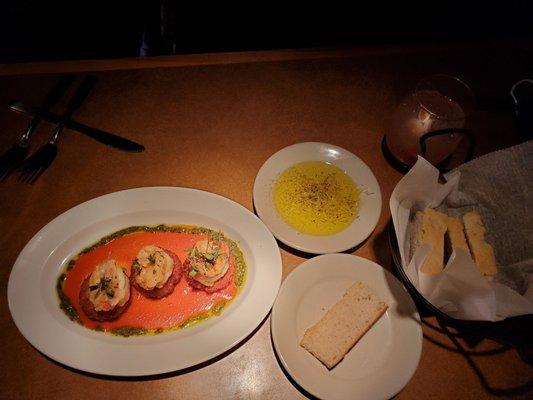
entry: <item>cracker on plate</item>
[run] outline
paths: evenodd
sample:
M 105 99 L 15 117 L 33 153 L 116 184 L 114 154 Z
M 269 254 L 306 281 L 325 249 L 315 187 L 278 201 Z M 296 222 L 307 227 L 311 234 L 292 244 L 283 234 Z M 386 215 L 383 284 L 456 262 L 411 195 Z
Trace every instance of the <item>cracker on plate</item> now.
M 338 364 L 362 337 L 385 312 L 388 308 L 387 304 L 381 301 L 374 291 L 360 282 L 355 282 L 345 293 L 341 300 L 328 310 L 319 322 L 307 329 L 301 341 L 300 345 L 322 362 L 330 370 Z

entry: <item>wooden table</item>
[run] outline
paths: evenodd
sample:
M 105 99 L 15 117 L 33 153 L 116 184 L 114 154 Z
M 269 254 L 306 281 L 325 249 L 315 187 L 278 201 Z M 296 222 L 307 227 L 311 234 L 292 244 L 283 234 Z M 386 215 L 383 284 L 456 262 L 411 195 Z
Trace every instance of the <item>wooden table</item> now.
M 2 368 L 0 398 L 59 399 L 84 398 L 150 399 L 219 398 L 300 398 L 308 396 L 292 382 L 277 362 L 271 341 L 268 317 L 251 336 L 225 355 L 199 367 L 154 378 L 138 379 L 116 379 L 85 374 L 59 365 L 34 349 L 17 330 L 9 313 L 6 294 L 9 272 L 20 251 L 36 232 L 61 213 L 86 200 L 118 190 L 146 186 L 176 186 L 197 188 L 225 196 L 252 210 L 252 187 L 256 173 L 269 155 L 290 144 L 307 141 L 329 142 L 354 152 L 374 171 L 382 190 L 383 210 L 375 233 L 353 253 L 373 260 L 390 270 L 391 260 L 385 227 L 390 217 L 388 198 L 401 175 L 386 163 L 379 148 L 386 118 L 401 98 L 424 76 L 438 72 L 451 73 L 470 83 L 477 96 L 503 99 L 512 83 L 525 76 L 533 64 L 530 44 L 512 45 L 499 43 L 480 45 L 336 49 L 183 56 L 155 59 L 57 63 L 0 66 L 0 152 L 15 142 L 28 120 L 7 110 L 7 104 L 16 98 L 37 105 L 55 81 L 59 72 L 97 71 L 98 83 L 76 116 L 81 122 L 126 136 L 147 146 L 143 154 L 131 154 L 111 149 L 73 131 L 64 131 L 57 159 L 34 185 L 20 184 L 13 176 L 0 185 L 0 243 L 4 267 L 0 269 L 0 307 Z M 466 349 L 472 351 L 471 362 L 461 355 L 447 336 L 423 324 L 424 338 L 422 356 L 417 371 L 397 398 L 438 399 L 501 397 L 531 398 L 533 368 L 523 363 L 514 351 L 486 339 Z M 513 116 L 509 110 L 479 110 L 468 120 L 478 139 L 478 155 L 513 144 Z M 281 249 L 284 277 L 305 259 L 285 248 Z M 33 150 L 47 139 L 53 126 L 41 123 L 32 143 Z

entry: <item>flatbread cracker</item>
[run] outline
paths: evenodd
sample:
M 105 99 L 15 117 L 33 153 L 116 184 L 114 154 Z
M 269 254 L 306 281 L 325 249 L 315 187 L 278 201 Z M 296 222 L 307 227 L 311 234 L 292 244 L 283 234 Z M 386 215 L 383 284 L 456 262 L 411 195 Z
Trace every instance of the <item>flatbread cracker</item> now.
M 385 312 L 388 306 L 378 298 L 374 291 L 360 282 L 355 282 L 345 293 L 342 299 L 329 309 L 319 322 L 307 329 L 301 341 L 300 345 L 322 362 L 329 369 L 335 367 L 374 324 Z

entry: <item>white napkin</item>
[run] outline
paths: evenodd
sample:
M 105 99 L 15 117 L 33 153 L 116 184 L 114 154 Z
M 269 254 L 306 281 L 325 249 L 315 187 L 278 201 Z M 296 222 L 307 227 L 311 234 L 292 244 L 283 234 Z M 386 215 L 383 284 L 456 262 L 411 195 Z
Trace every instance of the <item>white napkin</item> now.
M 457 319 L 497 321 L 513 316 L 533 313 L 533 262 L 531 236 L 532 223 L 530 213 L 524 214 L 522 210 L 533 204 L 532 173 L 525 165 L 532 159 L 533 141 L 519 146 L 487 155 L 462 166 L 448 174 L 446 184 L 438 184 L 439 171 L 423 158 L 419 157 L 417 163 L 399 182 L 391 195 L 390 206 L 394 226 L 399 246 L 402 265 L 409 279 L 424 297 L 440 310 Z M 419 271 L 429 250 L 429 245 L 421 246 L 409 261 L 410 244 L 408 227 L 410 216 L 427 207 L 436 208 L 450 215 L 460 216 L 474 208 L 480 212 L 487 229 L 489 242 L 494 245 L 497 261 L 511 263 L 498 265 L 499 272 L 491 283 L 480 274 L 470 255 L 460 250 L 453 253 L 441 275 L 428 275 Z M 511 193 L 511 197 L 506 194 L 507 187 L 519 188 L 520 194 Z M 521 222 L 510 225 L 509 219 Z

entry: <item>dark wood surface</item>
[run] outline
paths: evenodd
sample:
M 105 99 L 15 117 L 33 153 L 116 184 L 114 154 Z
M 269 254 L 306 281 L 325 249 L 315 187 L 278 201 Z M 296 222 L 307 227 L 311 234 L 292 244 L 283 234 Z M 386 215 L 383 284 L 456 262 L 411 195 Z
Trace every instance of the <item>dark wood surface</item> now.
M 246 340 L 227 354 L 199 367 L 149 379 L 117 379 L 88 375 L 59 365 L 34 349 L 17 330 L 8 311 L 7 292 L 8 276 L 19 252 L 37 231 L 61 213 L 82 202 L 110 192 L 142 186 L 181 186 L 210 191 L 227 197 L 252 210 L 252 188 L 256 173 L 269 155 L 290 144 L 307 141 L 329 142 L 347 149 L 362 159 L 374 172 L 382 189 L 383 210 L 377 227 L 372 236 L 352 253 L 374 260 L 390 271 L 392 262 L 385 229 L 390 216 L 388 202 L 392 190 L 402 175 L 387 164 L 379 149 L 387 118 L 401 98 L 408 93 L 422 77 L 435 73 L 448 73 L 463 78 L 482 101 L 467 123 L 477 137 L 477 156 L 515 143 L 512 110 L 507 107 L 509 86 L 532 70 L 533 58 L 529 46 L 488 45 L 374 50 L 317 50 L 311 58 L 298 53 L 276 52 L 224 55 L 196 56 L 196 62 L 187 56 L 152 60 L 149 66 L 138 60 L 21 66 L 22 76 L 12 66 L 0 67 L 5 76 L 0 77 L 0 153 L 7 149 L 25 129 L 28 119 L 7 110 L 7 104 L 16 99 L 37 105 L 59 76 L 54 72 L 94 70 L 99 82 L 76 116 L 78 121 L 122 135 L 147 146 L 144 154 L 124 153 L 105 146 L 72 131 L 65 131 L 60 140 L 58 158 L 34 185 L 21 184 L 12 176 L 0 185 L 0 247 L 4 256 L 0 273 L 0 314 L 2 366 L 0 397 L 37 399 L 106 398 L 128 399 L 149 397 L 153 399 L 184 398 L 301 398 L 305 395 L 283 371 L 272 348 L 268 318 Z M 445 334 L 425 324 L 422 356 L 417 371 L 397 398 L 414 399 L 530 398 L 532 394 L 533 368 L 523 363 L 514 351 L 489 340 L 461 342 L 472 355 L 468 361 Z M 283 277 L 306 259 L 302 255 L 282 247 Z M 47 140 L 53 127 L 43 122 L 32 141 L 32 151 Z

